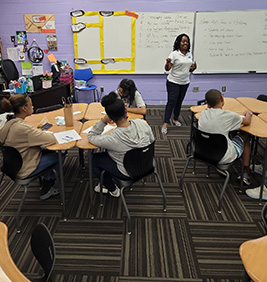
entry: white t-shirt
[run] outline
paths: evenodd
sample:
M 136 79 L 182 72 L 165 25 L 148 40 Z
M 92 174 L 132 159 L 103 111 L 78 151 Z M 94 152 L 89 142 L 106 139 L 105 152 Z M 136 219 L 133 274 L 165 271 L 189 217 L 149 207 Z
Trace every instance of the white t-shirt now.
M 193 62 L 193 58 L 191 52 L 187 52 L 185 56 L 180 50 L 177 51 L 172 51 L 168 58 L 171 58 L 171 62 L 173 65 L 167 78 L 168 80 L 169 81 L 177 84 L 184 85 L 190 83 L 190 73 L 189 71 L 191 66 Z
M 228 146 L 227 150 L 225 154 L 219 163 L 229 163 L 233 161 L 237 158 L 237 153 L 233 144 L 229 137 L 229 132 L 236 130 L 239 130 L 243 120 L 242 116 L 241 116 L 234 112 L 228 111 L 221 109 L 216 109 L 210 108 L 202 111 L 198 122 L 198 128 L 202 131 L 209 133 L 223 134 L 227 138 Z
M 136 90 L 135 93 L 134 102 L 133 100 L 131 106 L 130 103 L 129 99 L 127 99 L 123 98 L 124 101 L 126 100 L 127 106 L 127 107 L 134 108 L 139 108 L 143 106 L 145 106 L 145 104 L 140 93 Z M 122 99 L 122 98 L 118 93 L 117 89 L 115 92 L 117 94 L 118 98 Z

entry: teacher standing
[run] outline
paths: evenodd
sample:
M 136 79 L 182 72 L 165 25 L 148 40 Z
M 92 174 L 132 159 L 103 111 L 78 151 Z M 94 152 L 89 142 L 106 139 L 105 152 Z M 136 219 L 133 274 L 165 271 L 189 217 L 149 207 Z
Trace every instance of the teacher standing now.
M 173 46 L 173 51 L 166 60 L 165 70 L 170 72 L 167 78 L 166 87 L 167 85 L 168 99 L 167 104 L 165 108 L 164 123 L 161 130 L 162 134 L 167 134 L 167 127 L 170 122 L 170 119 L 173 111 L 173 123 L 177 126 L 181 126 L 181 123 L 177 120 L 180 114 L 181 106 L 183 101 L 190 82 L 190 73 L 196 69 L 196 62 L 193 62 L 193 58 L 190 49 L 190 37 L 186 34 L 180 34 L 176 39 Z

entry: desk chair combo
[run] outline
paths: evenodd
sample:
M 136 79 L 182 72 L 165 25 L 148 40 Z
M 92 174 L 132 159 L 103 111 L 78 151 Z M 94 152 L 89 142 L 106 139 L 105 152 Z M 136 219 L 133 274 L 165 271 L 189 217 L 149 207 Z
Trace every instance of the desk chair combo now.
M 38 177 L 40 181 L 40 178 L 44 173 L 45 172 L 50 170 L 53 169 L 54 165 L 50 166 L 34 176 L 25 178 L 23 179 L 18 178 L 17 175 L 22 166 L 23 162 L 22 158 L 19 152 L 15 148 L 7 146 L 0 145 L 0 149 L 2 153 L 3 160 L 1 169 L 2 173 L 0 180 L 0 186 L 1 184 L 5 174 L 6 175 L 18 185 L 22 186 L 24 188 L 24 192 L 17 211 L 16 214 L 16 221 L 17 233 L 20 233 L 20 227 L 19 218 L 22 207 L 26 197 L 29 185 L 32 182 Z M 60 183 L 58 179 L 56 171 L 54 171 L 57 178 L 55 182 Z M 40 185 L 41 187 L 41 182 Z
M 163 196 L 163 211 L 166 211 L 166 195 L 160 178 L 158 174 L 155 170 L 154 163 L 154 147 L 155 141 L 148 146 L 141 148 L 132 149 L 125 154 L 123 162 L 125 168 L 131 179 L 129 180 L 122 180 L 113 176 L 112 176 L 115 183 L 121 190 L 121 197 L 124 208 L 127 216 L 128 222 L 128 234 L 131 234 L 131 219 L 127 204 L 125 200 L 124 193 L 125 188 L 130 187 L 135 183 L 140 180 L 148 176 L 153 173 L 156 177 L 161 191 Z M 100 205 L 103 206 L 103 195 L 102 191 L 103 187 L 103 179 L 105 170 L 101 172 L 100 183 Z
M 207 177 L 209 176 L 210 171 L 210 167 L 214 168 L 221 174 L 226 176 L 221 193 L 220 194 L 218 204 L 218 213 L 221 213 L 222 207 L 222 200 L 223 196 L 228 184 L 230 176 L 228 170 L 236 161 L 233 162 L 228 164 L 219 164 L 219 162 L 224 155 L 227 149 L 227 140 L 225 136 L 221 134 L 212 134 L 200 131 L 199 129 L 194 126 L 192 128 L 192 137 L 193 153 L 188 158 L 181 176 L 179 185 L 181 193 L 183 190 L 183 182 L 184 176 L 189 165 L 192 159 L 194 161 L 193 174 L 195 173 L 195 161 L 200 161 L 208 166 Z M 241 171 L 240 186 L 240 191 L 243 191 L 243 163 L 241 157 L 236 160 L 240 162 Z
M 75 86 L 75 91 L 76 89 L 77 94 L 75 98 L 76 102 L 80 101 L 79 100 L 78 98 L 80 90 L 81 91 L 93 91 L 94 98 L 94 102 L 99 102 L 99 96 L 97 86 L 93 84 L 90 85 L 89 82 L 93 77 L 93 73 L 90 67 L 86 69 L 75 69 L 74 72 L 74 79 L 80 81 L 78 80 L 82 80 L 86 82 L 84 87 Z

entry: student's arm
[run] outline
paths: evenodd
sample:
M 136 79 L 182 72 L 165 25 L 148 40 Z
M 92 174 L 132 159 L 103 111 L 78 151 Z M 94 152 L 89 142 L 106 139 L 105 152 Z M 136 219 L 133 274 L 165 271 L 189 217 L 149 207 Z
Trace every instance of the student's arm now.
M 243 117 L 242 125 L 246 125 L 244 126 L 249 125 L 250 125 L 252 117 L 252 113 L 250 111 L 246 111 L 245 113 L 244 111 L 244 119 Z
M 126 107 L 127 112 L 132 113 L 144 115 L 146 114 L 146 107 L 144 106 L 137 108 L 132 108 Z
M 54 135 L 53 134 L 44 132 L 34 128 L 34 127 L 28 125 L 25 129 L 25 133 L 27 134 L 28 140 L 28 146 L 31 147 L 39 146 L 44 148 L 50 145 L 52 145 L 56 143 L 56 139 Z

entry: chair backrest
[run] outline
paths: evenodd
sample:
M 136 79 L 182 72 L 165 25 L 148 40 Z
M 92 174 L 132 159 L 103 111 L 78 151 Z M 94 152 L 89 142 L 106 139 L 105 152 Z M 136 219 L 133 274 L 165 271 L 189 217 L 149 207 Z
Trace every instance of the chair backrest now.
M 214 134 L 203 132 L 194 126 L 192 128 L 193 137 L 194 151 L 194 157 L 204 161 L 213 165 L 217 165 L 218 163 L 222 158 L 226 152 L 227 148 L 227 140 L 225 136 L 221 134 Z
M 12 60 L 8 59 L 6 59 L 1 61 L 1 70 L 5 79 L 7 82 L 8 83 L 12 80 L 18 80 L 19 76 L 19 74 L 17 68 L 15 64 Z
M 17 173 L 18 173 L 22 166 L 23 162 L 22 158 L 19 152 L 15 148 L 7 146 L 0 145 L 0 148 L 2 152 L 3 158 L 3 163 L 1 169 L 1 171 L 12 179 L 14 179 L 17 177 Z
M 34 255 L 44 270 L 45 274 L 45 281 L 49 281 L 51 275 L 55 264 L 55 246 L 53 238 L 50 232 L 44 223 L 40 223 L 35 226 L 35 227 L 32 233 L 31 240 L 31 248 Z
M 266 202 L 262 209 L 261 214 L 265 229 L 267 235 L 267 202 Z
M 39 107 L 36 111 L 36 113 L 41 113 L 48 112 L 56 110 L 63 108 L 63 105 L 60 104 L 56 104 L 51 106 L 40 108 Z
M 267 102 L 267 95 L 261 94 L 256 98 L 259 100 Z
M 92 77 L 93 79 L 93 73 L 91 69 L 92 68 L 88 68 L 86 69 L 75 69 L 74 72 L 74 79 L 77 80 L 82 80 L 87 81 L 91 79 Z
M 126 170 L 134 182 L 150 174 L 154 171 L 154 147 L 155 141 L 149 145 L 145 147 L 132 149 L 125 154 L 123 163 Z

